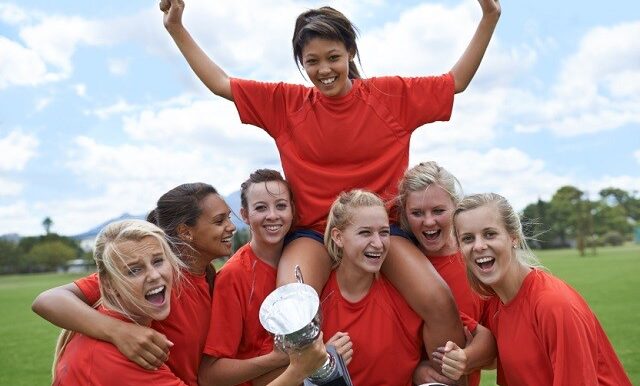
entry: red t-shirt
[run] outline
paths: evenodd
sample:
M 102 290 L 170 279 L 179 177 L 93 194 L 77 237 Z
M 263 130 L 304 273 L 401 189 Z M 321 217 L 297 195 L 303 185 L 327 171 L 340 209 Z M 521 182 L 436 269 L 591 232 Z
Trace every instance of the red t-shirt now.
M 353 304 L 342 297 L 334 270 L 331 274 L 321 296 L 322 320 L 322 328 L 325 340 L 329 339 L 338 331 L 348 332 L 353 344 L 354 355 L 348 369 L 354 385 L 361 386 L 411 386 L 413 373 L 421 358 L 422 336 L 422 319 L 411 309 L 402 296 L 381 273 L 373 283 L 367 295 L 360 301 Z
M 446 256 L 428 256 L 428 258 L 436 270 L 451 289 L 453 295 L 460 312 L 465 314 L 476 321 L 481 318 L 484 305 L 484 301 L 471 288 L 467 279 L 466 272 L 466 267 L 461 252 L 457 251 L 455 254 Z M 479 386 L 480 378 L 480 371 L 472 372 L 468 377 L 468 386 Z M 475 328 L 473 329 L 469 328 L 472 333 Z M 464 323 L 468 327 L 468 323 Z
M 237 251 L 227 262 L 217 274 L 211 314 L 209 333 L 204 350 L 205 354 L 219 358 L 247 359 L 267 354 L 273 350 L 273 338 L 262 326 L 259 320 L 259 312 L 262 301 L 276 288 L 276 276 L 277 270 L 259 259 L 247 243 Z M 250 386 L 250 381 L 242 384 Z
M 452 75 L 448 74 L 437 77 L 421 77 L 415 78 L 385 77 L 354 80 L 352 89 L 344 97 L 328 98 L 315 88 L 283 83 L 268 83 L 237 79 L 231 79 L 232 94 L 242 122 L 263 128 L 276 142 L 285 176 L 290 184 L 299 216 L 298 228 L 311 228 L 323 234 L 329 208 L 339 193 L 356 188 L 364 188 L 376 193 L 386 200 L 394 198 L 397 192 L 397 184 L 408 165 L 410 136 L 414 129 L 427 123 L 449 119 L 453 105 L 454 83 Z
M 144 369 L 122 355 L 115 346 L 110 343 L 92 338 L 76 333 L 68 343 L 56 366 L 53 384 L 55 386 L 64 386 L 91 385 L 95 386 L 132 385 L 187 386 L 182 380 L 172 373 L 167 365 L 162 365 L 159 369 L 152 371 Z M 113 317 L 126 321 L 131 321 L 119 314 L 99 306 L 98 311 Z
M 596 317 L 582 297 L 573 289 L 559 279 L 541 270 L 532 270 L 526 277 L 517 295 L 507 304 L 503 304 L 498 297 L 493 297 L 488 300 L 483 322 L 493 333 L 496 339 L 498 348 L 498 384 L 503 385 L 552 385 L 556 386 L 577 385 L 623 386 L 631 384 L 606 335 Z
M 189 385 L 197 386 L 198 369 L 208 330 L 211 311 L 211 298 L 209 286 L 204 275 L 195 275 L 183 270 L 183 280 L 180 286 L 173 288 L 171 296 L 171 310 L 169 315 L 164 321 L 153 321 L 151 327 L 165 335 L 174 345 L 170 350 L 170 354 L 166 364 L 176 375 Z M 98 278 L 96 274 L 74 281 L 91 304 L 95 303 L 100 297 Z

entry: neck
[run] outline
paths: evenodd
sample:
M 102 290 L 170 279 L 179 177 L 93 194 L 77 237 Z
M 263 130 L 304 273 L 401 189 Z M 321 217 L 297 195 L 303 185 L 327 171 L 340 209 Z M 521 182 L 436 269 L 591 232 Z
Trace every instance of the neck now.
M 344 260 L 337 269 L 336 275 L 339 288 L 343 297 L 351 302 L 356 302 L 364 298 L 368 293 L 375 277 L 375 274 L 355 269 L 353 269 L 347 265 Z
M 284 242 L 283 240 L 275 244 L 271 244 L 260 241 L 252 238 L 249 243 L 253 251 L 258 258 L 267 264 L 273 267 L 277 267 L 279 261 L 281 256 Z
M 514 299 L 518 293 L 526 276 L 531 270 L 531 268 L 518 262 L 511 263 L 511 265 L 509 270 L 502 281 L 499 285 L 495 285 L 493 289 L 501 300 L 504 305 Z
M 205 257 L 197 251 L 186 248 L 188 249 L 181 254 L 181 260 L 186 264 L 189 271 L 190 272 L 196 275 L 201 275 L 205 273 L 206 269 L 211 263 L 215 258 L 213 257 Z

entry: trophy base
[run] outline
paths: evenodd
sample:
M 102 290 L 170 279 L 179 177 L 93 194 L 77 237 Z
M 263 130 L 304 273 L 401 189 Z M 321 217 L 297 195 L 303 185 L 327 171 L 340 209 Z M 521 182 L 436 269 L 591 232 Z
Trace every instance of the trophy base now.
M 304 382 L 304 386 L 353 386 L 349 373 L 345 364 L 341 356 L 337 352 L 333 345 L 326 345 L 326 351 L 334 358 L 336 367 L 336 371 L 333 376 L 326 380 L 318 381 L 316 380 L 312 381 L 307 378 Z

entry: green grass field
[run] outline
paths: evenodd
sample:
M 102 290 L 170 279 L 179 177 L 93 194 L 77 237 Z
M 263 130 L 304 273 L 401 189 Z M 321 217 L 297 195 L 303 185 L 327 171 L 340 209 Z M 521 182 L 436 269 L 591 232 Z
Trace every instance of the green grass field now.
M 585 297 L 603 325 L 630 377 L 633 384 L 640 384 L 640 302 L 637 297 L 640 286 L 640 245 L 629 245 L 624 247 L 600 248 L 596 256 L 579 257 L 575 250 L 562 250 L 546 251 L 539 254 L 544 264 L 553 273 L 566 281 L 575 288 Z M 40 291 L 74 280 L 75 276 L 51 274 L 40 275 L 0 276 L 0 304 L 3 308 L 0 314 L 0 385 L 50 385 L 50 368 L 54 344 L 59 330 L 38 317 L 30 310 L 31 302 Z M 495 375 L 488 371 L 483 377 L 483 385 L 495 385 Z

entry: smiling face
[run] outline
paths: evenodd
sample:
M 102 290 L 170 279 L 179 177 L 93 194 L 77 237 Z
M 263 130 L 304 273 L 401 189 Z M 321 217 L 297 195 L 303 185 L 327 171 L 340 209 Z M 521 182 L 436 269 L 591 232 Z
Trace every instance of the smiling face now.
M 231 211 L 225 201 L 218 194 L 209 194 L 199 203 L 202 211 L 194 226 L 185 228 L 186 238 L 198 254 L 208 259 L 213 259 L 230 256 L 232 248 L 232 238 L 236 228 L 230 219 Z
M 286 185 L 280 181 L 268 181 L 251 184 L 247 190 L 246 196 L 247 200 L 247 208 L 242 208 L 241 213 L 243 220 L 250 226 L 252 233 L 252 240 L 261 245 L 269 245 L 282 248 L 283 241 L 292 224 L 293 214 L 291 199 L 289 191 Z
M 347 50 L 343 42 L 318 38 L 313 38 L 306 44 L 302 50 L 302 64 L 309 78 L 314 85 L 323 94 L 328 97 L 338 97 L 346 95 L 352 87 L 352 83 L 348 76 L 349 72 L 349 62 L 352 56 Z
M 173 269 L 160 242 L 154 236 L 147 236 L 138 241 L 125 240 L 117 244 L 120 259 L 115 259 L 115 267 L 125 280 L 126 289 L 112 283 L 112 285 L 124 309 L 131 315 L 137 316 L 136 321 L 142 324 L 148 324 L 153 320 L 164 320 L 170 313 L 170 299 L 173 280 Z M 122 295 L 123 291 L 127 291 L 128 296 Z
M 332 229 L 332 237 L 337 246 L 342 249 L 342 260 L 339 267 L 340 270 L 348 270 L 364 274 L 380 272 L 379 271 L 388 251 L 390 242 L 390 232 L 388 216 L 384 207 L 379 206 L 364 207 L 354 208 L 350 223 L 341 231 L 336 228 Z
M 404 212 L 411 231 L 417 239 L 424 254 L 428 256 L 441 256 L 450 255 L 456 252 L 457 248 L 452 230 L 452 217 L 454 209 L 454 205 L 450 194 L 445 190 L 436 184 L 431 184 L 424 190 L 409 192 L 406 197 Z
M 509 286 L 514 282 L 521 267 L 515 255 L 516 238 L 509 234 L 505 227 L 498 210 L 493 204 L 487 204 L 460 213 L 456 216 L 455 224 L 459 244 L 468 268 L 474 276 L 484 284 L 491 287 L 497 294 L 512 292 Z

